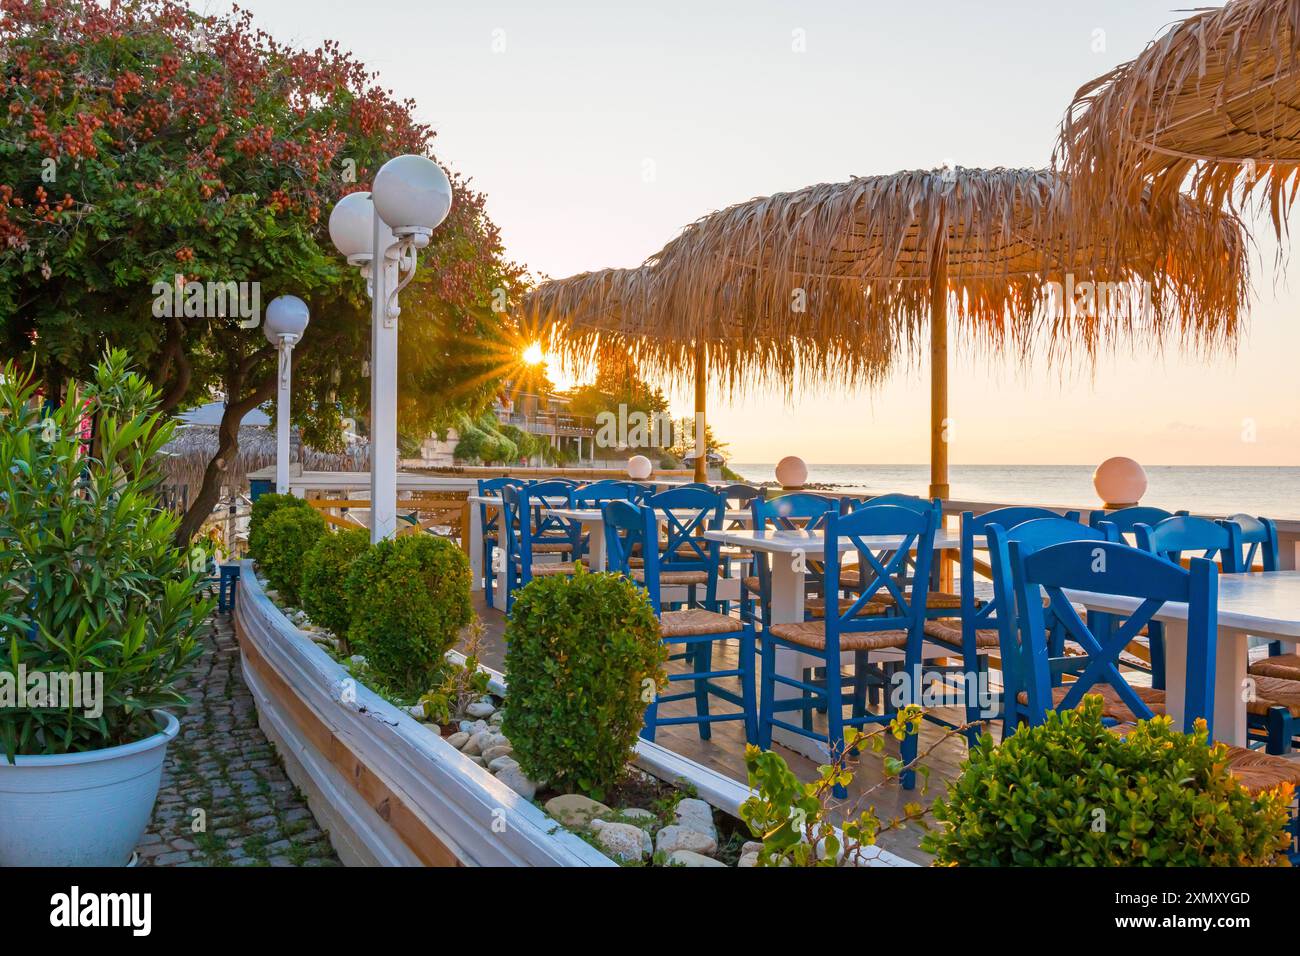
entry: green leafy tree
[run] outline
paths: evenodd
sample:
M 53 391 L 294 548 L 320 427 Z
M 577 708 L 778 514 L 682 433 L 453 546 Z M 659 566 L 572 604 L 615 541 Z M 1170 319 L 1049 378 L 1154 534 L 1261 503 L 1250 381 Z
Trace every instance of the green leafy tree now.
M 47 395 L 59 397 L 69 381 L 83 379 L 106 343 L 128 349 L 161 393 L 163 411 L 205 399 L 215 387 L 227 398 L 217 449 L 177 535 L 186 540 L 211 512 L 238 446 L 239 420 L 275 394 L 275 353 L 241 308 L 189 299 L 202 282 L 248 290 L 243 305 L 291 292 L 305 298 L 313 311 L 311 329 L 294 353 L 297 417 L 307 441 L 327 447 L 338 441 L 341 415 L 366 416 L 369 388 L 363 361 L 368 351 L 369 308 L 362 281 L 335 253 L 325 228 L 332 205 L 347 192 L 366 189 L 379 166 L 394 154 L 431 154 L 432 131 L 412 118 L 413 103 L 396 101 L 363 66 L 331 41 L 313 50 L 289 49 L 255 28 L 247 12 L 205 17 L 172 0 L 123 0 L 109 5 L 82 0 L 13 1 L 0 7 L 0 40 L 6 108 L 0 114 L 0 344 L 35 361 Z M 410 434 L 487 404 L 520 351 L 504 316 L 520 288 L 521 270 L 505 260 L 497 229 L 485 214 L 484 197 L 453 172 L 454 207 L 423 254 L 420 276 L 404 294 L 401 325 L 399 426 Z

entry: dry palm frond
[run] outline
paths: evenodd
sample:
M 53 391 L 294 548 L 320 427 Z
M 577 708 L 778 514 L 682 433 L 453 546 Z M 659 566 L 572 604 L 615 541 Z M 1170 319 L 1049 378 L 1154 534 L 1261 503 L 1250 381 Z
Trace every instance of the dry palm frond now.
M 950 306 L 966 343 L 1029 355 L 1032 344 L 1045 337 L 1056 355 L 1078 352 L 1090 358 L 1121 341 L 1179 344 L 1205 348 L 1234 341 L 1248 286 L 1244 234 L 1236 218 L 1183 199 L 1169 222 L 1139 238 L 1114 241 L 1080 232 L 1070 215 L 1070 191 L 1059 175 L 1047 170 L 955 168 L 872 176 L 751 200 L 713 214 L 694 223 L 639 269 L 591 273 L 541 285 L 527 303 L 532 320 L 550 328 L 562 351 L 576 355 L 602 348 L 639 355 L 655 370 L 690 371 L 693 343 L 703 342 L 730 375 L 757 371 L 824 381 L 871 382 L 882 376 L 896 357 L 917 353 L 926 336 L 936 264 L 945 259 Z M 1060 297 L 1066 286 L 1102 282 L 1133 288 L 1094 313 L 1065 309 Z
M 1079 89 L 1063 122 L 1056 155 L 1074 185 L 1080 212 L 1096 222 L 1123 223 L 1148 190 L 1157 215 L 1167 214 L 1190 178 L 1190 194 L 1210 206 L 1232 208 L 1254 191 L 1267 206 L 1279 236 L 1284 232 L 1286 212 L 1300 183 L 1300 0 L 1237 0 L 1179 22 L 1136 57 Z

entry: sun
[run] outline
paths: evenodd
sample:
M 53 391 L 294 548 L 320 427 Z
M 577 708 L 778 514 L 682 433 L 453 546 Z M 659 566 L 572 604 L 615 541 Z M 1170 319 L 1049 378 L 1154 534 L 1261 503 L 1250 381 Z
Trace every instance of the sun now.
M 544 361 L 545 357 L 542 347 L 539 343 L 533 343 L 526 348 L 522 354 L 522 359 L 524 363 L 531 366 L 535 366 L 540 364 Z

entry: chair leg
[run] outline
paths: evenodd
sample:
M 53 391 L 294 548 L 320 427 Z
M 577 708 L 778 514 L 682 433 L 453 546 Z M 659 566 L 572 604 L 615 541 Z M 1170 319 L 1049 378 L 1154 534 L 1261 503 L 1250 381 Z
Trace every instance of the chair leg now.
M 803 729 L 811 733 L 813 729 L 813 711 L 815 702 L 811 691 L 804 689 L 800 691 L 803 704 L 801 711 L 801 722 Z M 807 684 L 811 684 L 815 679 L 816 667 L 804 667 L 801 672 L 802 681 Z
M 493 571 L 491 559 L 491 546 L 486 538 L 483 545 L 482 564 L 484 579 L 483 584 L 484 588 L 486 605 L 490 608 L 495 607 L 494 598 L 495 575 Z
M 775 659 L 775 647 L 771 641 L 763 640 L 761 646 L 761 675 L 759 711 L 758 746 L 764 750 L 770 750 L 772 738 L 772 727 L 775 681 L 774 663 Z
M 987 656 L 978 655 L 977 648 L 969 648 L 969 654 L 964 654 L 966 672 L 964 675 L 965 719 L 970 728 L 964 733 L 969 747 L 973 747 L 977 744 L 979 736 L 979 722 L 982 717 L 978 691 L 981 685 L 981 679 L 987 672 Z
M 755 745 L 759 740 L 757 710 L 755 696 L 755 650 L 754 645 L 755 637 L 752 628 L 741 634 L 739 651 L 741 675 L 742 699 L 745 716 L 746 742 Z
M 852 701 L 853 705 L 852 716 L 858 718 L 865 716 L 867 699 L 867 651 L 855 651 L 853 657 L 854 683 Z
M 1164 632 L 1163 627 L 1159 622 L 1152 622 L 1148 629 L 1148 644 L 1150 657 L 1152 685 L 1153 689 L 1166 689 Z
M 1293 720 L 1288 709 L 1280 706 L 1273 706 L 1268 709 L 1266 717 L 1267 735 L 1266 753 L 1276 755 L 1283 755 L 1290 752 L 1293 733 Z
M 703 642 L 697 645 L 694 658 L 693 668 L 696 673 L 709 673 L 712 669 L 712 642 Z M 707 678 L 699 678 L 694 681 L 697 717 L 704 718 L 709 717 L 709 694 Z M 699 736 L 701 740 L 709 740 L 711 736 L 711 724 L 706 720 L 702 719 L 699 723 Z
M 825 695 L 827 706 L 828 732 L 828 741 L 832 762 L 836 755 L 842 753 L 845 747 L 843 725 L 843 705 L 841 693 L 840 669 L 837 661 L 832 664 L 829 660 L 826 666 Z M 833 792 L 836 799 L 844 799 L 848 795 L 844 787 L 836 785 Z

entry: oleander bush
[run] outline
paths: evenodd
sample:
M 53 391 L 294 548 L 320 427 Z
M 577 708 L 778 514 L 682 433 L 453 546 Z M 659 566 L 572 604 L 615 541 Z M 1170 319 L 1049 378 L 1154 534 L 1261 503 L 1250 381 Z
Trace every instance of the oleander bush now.
M 327 533 L 325 521 L 315 509 L 309 507 L 282 507 L 278 508 L 265 523 L 259 565 L 268 582 L 289 602 L 296 604 L 301 600 L 300 588 L 306 556 L 321 537 Z
M 383 541 L 364 551 L 354 559 L 344 584 L 350 605 L 349 644 L 366 657 L 368 670 L 388 690 L 402 697 L 416 698 L 436 682 L 446 652 L 454 646 L 459 633 L 472 619 L 469 563 L 464 553 L 450 540 L 426 534 L 413 534 Z
M 30 370 L 9 362 L 0 367 L 0 744 L 6 756 L 94 751 L 147 738 L 159 731 L 153 710 L 186 702 L 177 685 L 201 650 L 196 636 L 214 604 L 203 587 L 211 552 L 203 543 L 187 549 L 174 543 L 181 517 L 161 504 L 161 449 L 176 428 L 159 410 L 159 396 L 143 376 L 131 370 L 126 352 L 107 352 L 88 382 L 73 386 L 61 406 L 45 405 Z M 36 674 L 81 676 L 70 685 L 47 675 L 46 691 L 31 693 Z M 25 700 L 14 699 L 19 680 L 28 691 Z M 52 699 L 57 682 L 61 699 Z
M 1000 745 L 984 734 L 933 815 L 946 826 L 928 835 L 922 844 L 942 864 L 976 866 L 1208 866 L 1275 865 L 1284 862 L 1289 839 L 1285 831 L 1292 794 L 1290 784 L 1252 797 L 1228 771 L 1226 746 L 1210 746 L 1203 722 L 1193 734 L 1178 733 L 1167 716 L 1139 722 L 1123 739 L 1103 726 L 1101 697 L 1090 694 L 1079 710 L 1049 714 L 1044 725 L 1022 728 Z
M 354 560 L 370 546 L 369 533 L 365 528 L 323 533 L 304 557 L 300 589 L 301 605 L 313 622 L 329 630 L 347 646 L 347 632 L 350 621 L 349 593 L 343 584 Z
M 263 552 L 265 544 L 265 531 L 267 523 L 272 516 L 283 508 L 298 508 L 312 510 L 310 505 L 303 499 L 288 494 L 269 493 L 260 495 L 253 503 L 251 509 L 248 536 L 248 553 L 259 562 L 263 561 Z
M 517 594 L 506 632 L 507 650 L 505 666 L 510 688 L 502 729 L 513 745 L 513 755 L 528 776 L 562 791 L 580 791 L 599 799 L 622 777 L 643 724 L 644 711 L 659 686 L 666 683 L 664 666 L 668 654 L 660 638 L 658 622 L 642 590 L 618 574 L 580 572 L 572 577 L 558 576 L 535 579 Z

